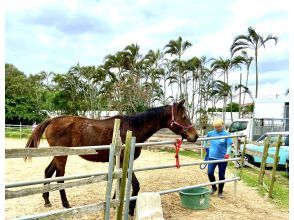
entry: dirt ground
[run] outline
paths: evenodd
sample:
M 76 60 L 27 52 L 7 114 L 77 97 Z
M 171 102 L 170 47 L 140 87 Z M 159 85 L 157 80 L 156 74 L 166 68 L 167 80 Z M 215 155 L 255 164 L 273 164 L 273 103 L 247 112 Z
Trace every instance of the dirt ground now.
M 212 220 L 225 219 L 288 219 L 288 210 L 281 210 L 271 203 L 267 199 L 260 196 L 255 189 L 247 186 L 241 181 L 238 182 L 238 194 L 236 199 L 234 198 L 233 187 L 233 183 L 229 183 L 225 184 L 224 193 L 224 198 L 220 199 L 216 196 L 210 197 L 210 209 L 198 211 L 186 209 L 180 206 L 180 201 L 179 194 L 175 193 L 162 196 L 162 206 L 165 219 L 208 219 Z M 174 168 L 161 170 L 138 172 L 137 175 L 141 188 L 141 192 L 156 191 L 203 183 L 208 181 L 205 171 L 200 170 L 198 165 L 191 167 L 183 167 L 179 169 Z M 11 219 L 15 217 L 49 211 L 63 208 L 60 199 L 59 192 L 55 191 L 50 193 L 50 199 L 53 207 L 45 208 L 43 198 L 39 194 L 5 201 L 6 208 L 5 215 L 5 219 Z M 32 163 L 26 163 L 21 159 L 6 159 L 5 164 L 5 182 L 8 183 L 19 181 L 42 179 L 44 174 L 44 170 L 52 158 L 48 157 L 41 157 L 39 158 L 33 158 Z M 72 207 L 105 201 L 105 182 L 65 190 L 66 191 L 68 200 Z M 77 156 L 69 156 L 66 169 L 66 175 L 98 172 L 107 170 L 107 163 L 96 163 L 86 161 Z M 165 152 L 143 150 L 141 155 L 134 163 L 134 168 L 167 164 L 174 164 L 175 160 L 172 154 Z M 23 148 L 27 140 L 5 139 L 5 148 Z M 103 212 L 93 215 L 89 215 L 75 218 L 79 219 L 103 219 Z M 195 159 L 187 157 L 180 156 L 180 163 L 196 161 Z M 47 142 L 42 139 L 41 147 L 47 147 Z M 227 170 L 226 178 L 230 178 L 234 175 Z

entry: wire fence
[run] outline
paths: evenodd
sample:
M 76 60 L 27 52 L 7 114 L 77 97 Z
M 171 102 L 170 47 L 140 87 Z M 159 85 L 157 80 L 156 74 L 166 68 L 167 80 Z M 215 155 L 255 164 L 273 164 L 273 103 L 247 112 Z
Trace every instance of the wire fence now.
M 33 129 L 32 131 L 33 126 L 31 125 L 22 125 L 21 123 L 19 124 L 5 124 L 5 137 L 10 138 L 28 138 L 31 136 Z

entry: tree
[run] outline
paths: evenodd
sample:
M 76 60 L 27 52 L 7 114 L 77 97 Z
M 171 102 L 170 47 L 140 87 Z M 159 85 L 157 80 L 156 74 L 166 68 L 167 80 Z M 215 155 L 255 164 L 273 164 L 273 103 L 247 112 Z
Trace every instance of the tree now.
M 145 86 L 149 86 L 154 95 L 152 102 L 153 103 L 155 102 L 153 101 L 158 101 L 165 105 L 166 103 L 166 79 L 167 77 L 166 72 L 163 68 L 162 59 L 163 61 L 163 53 L 158 49 L 156 50 L 149 50 L 149 51 L 145 56 L 142 62 L 143 64 L 145 75 Z M 160 83 L 161 79 L 163 80 L 163 90 L 160 88 L 162 87 Z M 148 80 L 149 79 L 152 81 L 148 82 Z
M 223 98 L 224 99 L 223 104 L 223 119 L 225 123 L 226 117 L 226 111 L 227 99 L 230 98 L 232 99 L 232 85 L 231 87 L 228 83 L 218 80 L 214 82 L 213 94 L 214 94 L 218 96 Z
M 247 35 L 239 35 L 235 37 L 232 44 L 230 49 L 232 57 L 237 51 L 244 50 L 253 50 L 254 52 L 255 62 L 256 82 L 256 87 L 255 98 L 259 97 L 258 96 L 258 50 L 262 45 L 265 49 L 265 43 L 271 40 L 274 40 L 276 45 L 278 41 L 278 37 L 274 36 L 270 34 L 264 38 L 264 37 L 257 33 L 253 27 L 249 27 Z
M 141 62 L 142 55 L 140 53 L 140 48 L 138 44 L 131 44 L 127 46 L 126 46 L 124 50 L 125 59 L 125 63 L 126 69 L 130 71 L 130 74 L 134 76 L 135 78 L 135 82 L 138 84 L 141 76 L 140 68 L 142 63 Z
M 165 54 L 171 54 L 169 55 L 178 57 L 174 60 L 174 62 L 177 66 L 177 70 L 178 70 L 177 74 L 179 85 L 179 89 L 180 95 L 179 93 L 180 98 L 183 98 L 182 87 L 182 77 L 183 71 L 181 67 L 182 63 L 182 56 L 187 49 L 193 45 L 190 42 L 186 41 L 183 42 L 182 38 L 180 35 L 179 38 L 176 40 L 170 40 L 168 44 L 164 47 L 165 51 Z
M 226 111 L 228 112 L 232 111 L 230 112 L 239 112 L 240 105 L 238 105 L 240 104 L 235 102 L 232 102 L 228 103 L 226 107 Z
M 223 75 L 224 77 L 224 81 L 222 82 L 228 83 L 228 75 L 230 70 L 233 70 L 237 68 L 241 68 L 240 63 L 243 61 L 239 58 L 241 57 L 234 57 L 231 59 L 224 59 L 221 57 L 218 58 L 220 59 L 213 59 L 213 61 L 211 64 L 212 71 L 220 71 L 220 76 Z
M 232 86 L 229 85 L 228 78 L 229 71 L 237 68 L 241 68 L 240 63 L 242 62 L 242 58 L 238 56 L 239 57 L 234 57 L 230 59 L 224 59 L 220 56 L 219 59 L 213 59 L 213 61 L 211 64 L 212 71 L 216 73 L 220 71 L 220 76 L 223 75 L 224 77 L 223 83 L 220 82 L 222 81 L 217 80 L 214 86 L 216 87 L 214 91 L 219 93 L 220 97 L 223 97 L 223 120 L 225 121 L 226 108 L 225 108 L 227 100 L 227 98 L 231 98 L 232 100 L 231 94 L 232 96 Z M 231 112 L 231 116 L 232 118 L 232 114 Z
M 190 109 L 192 110 L 188 111 L 192 113 L 190 115 L 191 121 L 193 121 L 194 117 L 194 116 L 197 111 L 195 111 L 195 103 L 197 88 L 197 83 L 199 79 L 199 71 L 201 68 L 201 60 L 197 57 L 193 57 L 187 61 L 187 63 L 186 68 L 191 72 L 192 88 L 191 108 Z
M 44 106 L 43 98 L 46 91 L 43 83 L 44 77 L 44 73 L 27 76 L 13 65 L 11 64 L 5 64 L 5 123 L 15 123 L 32 124 L 34 121 L 39 122 L 43 120 L 48 116 L 42 113 L 42 110 Z
M 245 52 L 247 51 L 242 51 L 241 54 L 240 59 L 243 64 L 245 64 L 246 68 L 246 80 L 245 87 L 248 88 L 248 81 L 250 68 L 253 58 L 252 56 L 247 56 L 249 55 Z M 244 105 L 245 101 L 245 98 L 246 92 L 244 92 L 243 103 Z
M 114 54 L 116 55 L 108 54 L 104 59 L 104 68 L 108 71 L 112 73 L 113 75 L 117 75 L 117 78 L 123 80 L 124 78 L 124 74 L 128 68 L 129 65 L 128 64 L 127 56 L 125 51 L 119 51 Z

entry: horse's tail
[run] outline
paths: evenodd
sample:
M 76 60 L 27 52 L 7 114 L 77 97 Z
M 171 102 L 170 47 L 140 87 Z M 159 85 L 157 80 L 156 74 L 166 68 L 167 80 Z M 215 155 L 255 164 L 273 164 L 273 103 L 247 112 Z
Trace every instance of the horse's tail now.
M 39 146 L 40 140 L 46 128 L 50 123 L 53 120 L 51 119 L 47 119 L 36 127 L 31 136 L 27 142 L 25 148 L 38 148 Z M 24 161 L 31 161 L 31 157 L 26 157 L 25 156 Z

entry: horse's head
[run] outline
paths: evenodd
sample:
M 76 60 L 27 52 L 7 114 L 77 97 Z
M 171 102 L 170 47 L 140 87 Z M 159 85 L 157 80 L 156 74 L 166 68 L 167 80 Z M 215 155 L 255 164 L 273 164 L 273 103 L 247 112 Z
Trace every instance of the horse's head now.
M 171 107 L 170 109 L 171 115 L 170 119 L 168 122 L 169 126 L 168 124 L 169 129 L 173 131 L 175 133 L 182 136 L 183 139 L 187 139 L 187 141 L 192 142 L 196 142 L 198 138 L 199 137 L 196 129 L 192 124 L 187 114 L 186 109 L 184 105 L 185 100 L 183 100 L 178 103 L 174 103 Z

